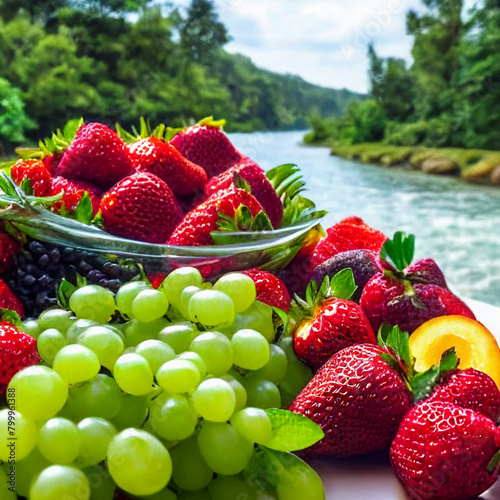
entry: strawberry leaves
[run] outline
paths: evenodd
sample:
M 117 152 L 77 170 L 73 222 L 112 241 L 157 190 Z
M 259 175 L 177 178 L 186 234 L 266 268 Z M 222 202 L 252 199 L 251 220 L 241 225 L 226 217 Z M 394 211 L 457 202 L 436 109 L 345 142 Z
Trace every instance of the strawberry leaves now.
M 408 235 L 404 232 L 398 231 L 391 240 L 387 240 L 383 245 L 380 256 L 382 260 L 391 263 L 397 270 L 402 271 L 411 264 L 414 256 L 415 244 L 415 239 L 414 235 Z

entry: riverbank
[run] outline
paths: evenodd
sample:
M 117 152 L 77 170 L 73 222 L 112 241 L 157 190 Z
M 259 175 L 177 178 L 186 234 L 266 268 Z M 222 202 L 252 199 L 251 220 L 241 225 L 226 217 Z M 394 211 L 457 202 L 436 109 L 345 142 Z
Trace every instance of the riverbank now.
M 448 148 L 407 147 L 386 145 L 379 143 L 369 143 L 367 144 L 345 145 L 329 145 L 332 155 L 365 163 L 376 164 L 387 167 L 397 167 L 423 171 L 424 173 L 457 176 L 469 182 L 477 182 L 495 185 L 500 185 L 500 152 L 496 151 Z

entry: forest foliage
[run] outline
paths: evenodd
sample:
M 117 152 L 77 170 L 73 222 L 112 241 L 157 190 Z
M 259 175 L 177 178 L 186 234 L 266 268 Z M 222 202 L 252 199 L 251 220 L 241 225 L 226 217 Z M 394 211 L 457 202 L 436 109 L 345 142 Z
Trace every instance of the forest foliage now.
M 464 0 L 422 0 L 425 10 L 420 13 L 409 11 L 406 17 L 407 33 L 413 37 L 413 63 L 409 68 L 403 59 L 379 57 L 373 45 L 368 46 L 370 95 L 368 100 L 351 104 L 347 113 L 340 118 L 316 119 L 313 123 L 313 131 L 305 138 L 309 142 L 328 141 L 349 144 L 383 141 L 387 144 L 409 146 L 478 148 L 500 150 L 500 0 L 482 0 L 472 10 L 466 9 Z
M 172 3 L 149 0 L 0 0 L 0 141 L 6 150 L 20 142 L 45 136 L 71 118 L 80 117 L 112 124 L 118 120 L 125 126 L 137 123 L 140 116 L 148 117 L 152 123 L 164 122 L 172 126 L 182 126 L 209 115 L 227 118 L 229 130 L 250 131 L 258 129 L 276 130 L 306 128 L 312 116 L 339 116 L 347 111 L 349 103 L 363 97 L 345 90 L 334 90 L 313 85 L 296 76 L 275 74 L 258 68 L 247 57 L 230 54 L 223 49 L 231 36 L 220 20 L 212 0 L 193 0 L 187 9 L 179 10 Z

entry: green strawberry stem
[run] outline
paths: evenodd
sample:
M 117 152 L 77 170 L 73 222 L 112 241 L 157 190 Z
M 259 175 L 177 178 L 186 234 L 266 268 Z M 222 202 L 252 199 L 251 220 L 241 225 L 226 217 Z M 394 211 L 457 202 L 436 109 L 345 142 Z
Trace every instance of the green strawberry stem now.
M 380 255 L 381 259 L 390 263 L 399 271 L 402 271 L 411 264 L 414 256 L 415 244 L 415 239 L 414 235 L 408 235 L 403 232 L 399 231 L 394 234 L 392 239 L 386 241 L 383 246 Z
M 496 469 L 500 466 L 500 451 L 498 451 L 491 460 L 488 465 L 488 471 L 492 474 L 494 473 Z

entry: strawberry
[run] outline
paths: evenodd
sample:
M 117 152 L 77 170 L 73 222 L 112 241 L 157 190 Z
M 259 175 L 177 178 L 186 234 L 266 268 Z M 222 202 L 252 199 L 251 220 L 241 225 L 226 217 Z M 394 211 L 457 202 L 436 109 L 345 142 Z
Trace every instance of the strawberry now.
M 57 175 L 57 169 L 63 155 L 62 153 L 53 153 L 55 154 L 50 154 L 42 158 L 42 161 L 45 167 L 48 171 L 53 176 Z
M 444 288 L 448 288 L 446 280 L 442 271 L 434 260 L 430 258 L 425 258 L 411 264 L 405 269 L 405 273 L 411 281 L 436 285 Z
M 305 301 L 297 297 L 294 306 L 293 316 L 299 315 L 303 318 L 296 329 L 294 336 L 294 348 L 298 358 L 314 369 L 318 369 L 333 355 L 344 348 L 356 344 L 370 343 L 377 344 L 377 340 L 369 322 L 360 306 L 349 299 L 356 287 L 351 269 L 346 269 L 333 277 L 331 281 L 329 277 L 325 277 L 319 289 L 313 280 L 307 288 Z
M 473 410 L 462 408 L 451 403 L 437 401 L 432 403 L 423 402 L 410 411 L 403 421 L 392 445 L 390 455 L 394 471 L 412 499 L 419 500 L 466 500 L 475 498 L 491 487 L 499 478 L 498 465 L 499 459 L 497 454 L 500 443 L 499 431 L 491 420 Z
M 88 123 L 79 128 L 72 142 L 64 153 L 57 168 L 58 175 L 71 179 L 90 182 L 105 190 L 128 175 L 132 174 L 134 170 L 125 144 L 119 136 L 107 126 L 100 123 Z
M 500 415 L 500 392 L 497 386 L 490 376 L 480 371 L 471 368 L 464 370 L 458 370 L 449 372 L 442 378 L 432 394 L 426 400 L 427 404 L 437 401 L 452 403 L 458 406 L 472 410 L 485 416 L 496 423 Z
M 12 310 L 17 313 L 20 317 L 24 317 L 24 308 L 22 303 L 18 297 L 12 291 L 3 280 L 0 279 L 0 309 Z
M 276 307 L 286 312 L 290 309 L 290 304 L 291 300 L 290 295 L 286 287 L 282 281 L 271 273 L 266 271 L 255 268 L 248 270 L 242 272 L 249 276 L 255 283 L 257 294 L 256 299 L 272 307 Z
M 165 243 L 176 226 L 182 220 L 182 212 L 172 192 L 166 183 L 153 174 L 138 172 L 120 181 L 103 196 L 100 206 L 103 226 L 106 231 L 120 237 L 153 243 Z
M 176 134 L 170 142 L 182 155 L 192 162 L 204 168 L 207 174 L 209 179 L 227 170 L 240 161 L 243 157 L 236 149 L 221 129 L 223 121 L 215 122 L 210 119 L 206 119 L 196 125 L 188 127 Z
M 37 341 L 32 337 L 19 330 L 9 322 L 1 321 L 0 324 L 0 397 L 4 396 L 8 385 L 13 376 L 19 371 L 25 367 L 37 364 L 41 362 L 37 349 Z
M 64 209 L 71 213 L 75 212 L 84 194 L 87 193 L 91 201 L 92 207 L 92 215 L 95 216 L 99 210 L 100 203 L 100 199 L 102 195 L 102 191 L 95 186 L 87 182 L 81 181 L 70 180 L 60 176 L 56 176 L 52 181 L 52 195 L 56 195 L 63 191 L 64 191 L 62 199 L 52 205 L 52 208 L 57 211 Z
M 0 229 L 0 275 L 2 275 L 6 270 L 10 268 L 14 261 L 15 255 L 19 248 L 18 242 L 12 237 L 4 231 Z
M 226 171 L 211 179 L 205 187 L 205 195 L 208 197 L 214 193 L 221 190 L 225 190 L 232 185 L 238 185 L 241 179 L 249 185 L 250 191 L 257 199 L 270 219 L 271 223 L 274 228 L 279 228 L 283 217 L 283 206 L 281 201 L 265 174 L 264 170 L 249 158 L 244 158 Z
M 397 325 L 403 330 L 411 333 L 422 324 L 430 319 L 440 316 L 449 315 L 462 315 L 475 319 L 474 314 L 467 305 L 446 288 L 433 284 L 428 284 L 422 276 L 406 273 L 413 258 L 414 248 L 414 238 L 398 231 L 392 240 L 388 240 L 384 246 L 382 254 L 383 260 L 390 259 L 394 265 L 391 269 L 377 274 L 366 284 L 360 300 L 360 304 L 371 322 L 374 331 L 378 331 L 382 324 Z
M 168 184 L 176 196 L 183 196 L 202 191 L 207 181 L 207 174 L 203 168 L 183 157 L 181 153 L 172 145 L 160 138 L 151 135 L 150 137 L 142 139 L 129 146 L 130 158 L 135 169 L 140 172 L 148 172 L 156 175 Z
M 317 266 L 313 273 L 311 280 L 321 284 L 325 276 L 333 277 L 336 274 L 344 269 L 349 268 L 352 270 L 357 288 L 351 299 L 359 303 L 362 291 L 369 280 L 376 274 L 383 271 L 384 267 L 377 253 L 369 250 L 361 249 L 341 252 Z
M 203 203 L 186 214 L 181 222 L 175 229 L 169 240 L 169 244 L 173 245 L 200 246 L 211 245 L 215 243 L 210 233 L 219 229 L 219 220 L 221 215 L 231 218 L 235 218 L 235 230 L 238 229 L 238 219 L 241 214 L 240 206 L 245 206 L 250 212 L 252 217 L 256 217 L 258 213 L 263 211 L 260 204 L 253 195 L 242 189 L 232 187 L 225 191 L 215 193 Z
M 308 417 L 321 426 L 326 436 L 322 440 L 304 452 L 310 456 L 327 455 L 337 457 L 345 457 L 365 454 L 387 448 L 396 434 L 402 420 L 412 405 L 412 396 L 401 374 L 382 359 L 389 354 L 387 350 L 376 345 L 358 344 L 346 348 L 331 357 L 318 371 L 313 378 L 292 403 L 290 410 Z
M 387 238 L 384 234 L 372 228 L 363 222 L 363 220 L 357 217 L 350 217 L 343 220 L 339 223 L 327 229 L 326 236 L 321 239 L 307 258 L 302 260 L 299 268 L 292 271 L 297 285 L 292 287 L 292 291 L 302 293 L 312 277 L 314 271 L 316 267 L 338 254 L 349 250 L 364 249 L 379 252 Z
M 15 183 L 19 186 L 26 179 L 30 180 L 34 196 L 41 197 L 51 196 L 51 185 L 52 177 L 42 161 L 37 159 L 19 159 L 11 168 L 11 175 Z

